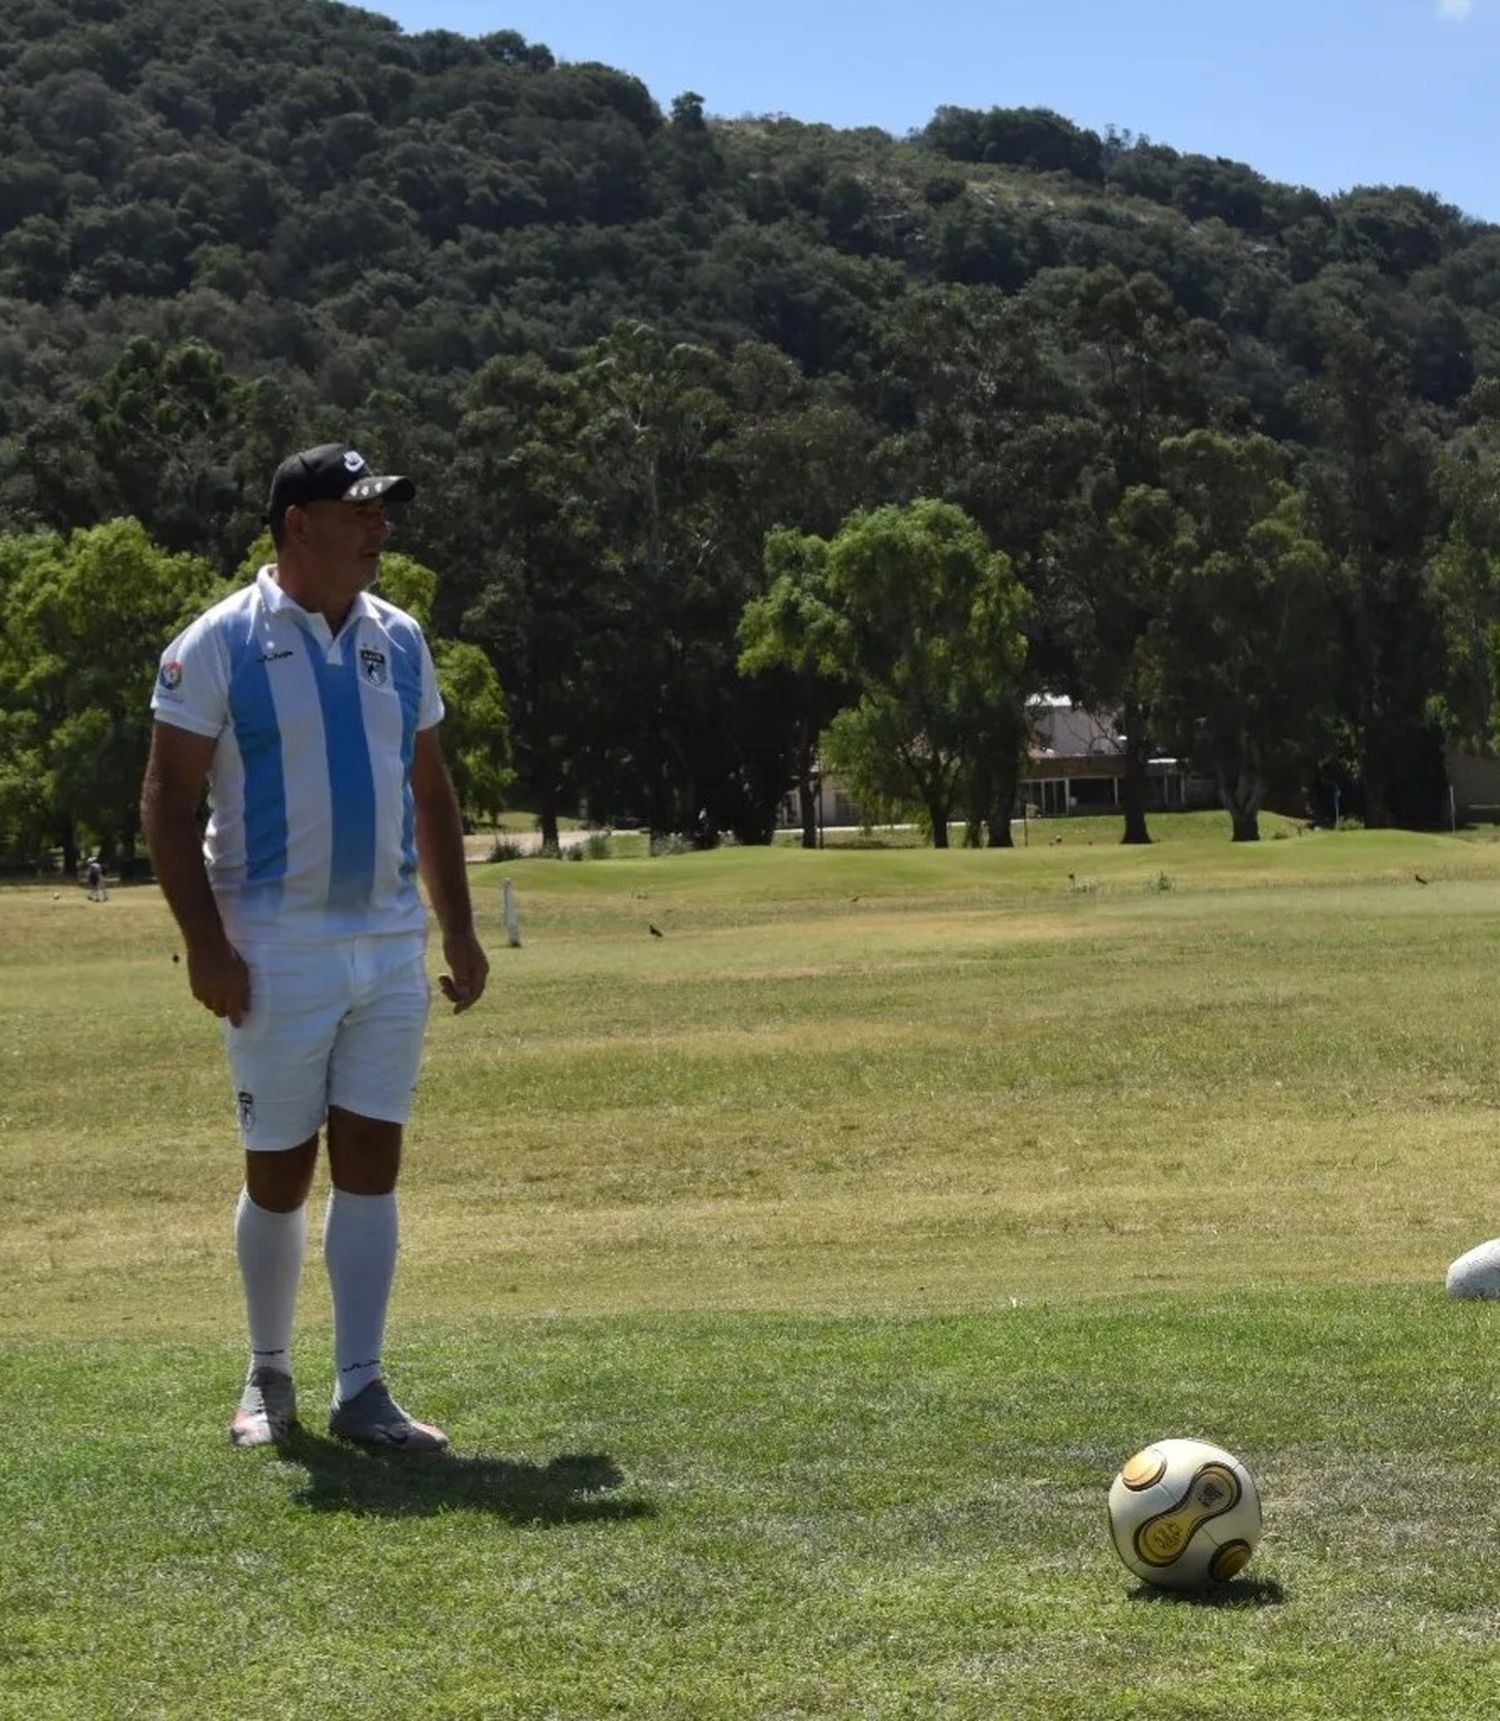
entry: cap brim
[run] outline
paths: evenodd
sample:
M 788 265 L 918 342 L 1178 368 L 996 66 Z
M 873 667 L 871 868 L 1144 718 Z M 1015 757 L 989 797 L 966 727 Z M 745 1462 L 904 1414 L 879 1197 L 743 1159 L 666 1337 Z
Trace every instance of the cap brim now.
M 354 482 L 340 499 L 347 502 L 358 502 L 379 499 L 401 502 L 409 501 L 414 495 L 415 487 L 411 478 L 401 475 L 371 475 Z

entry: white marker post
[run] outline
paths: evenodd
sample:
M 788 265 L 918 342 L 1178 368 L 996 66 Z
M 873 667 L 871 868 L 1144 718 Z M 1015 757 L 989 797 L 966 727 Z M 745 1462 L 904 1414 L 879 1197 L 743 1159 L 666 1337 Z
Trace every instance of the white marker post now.
M 502 890 L 503 910 L 508 942 L 510 948 L 520 948 L 521 942 L 518 915 L 513 884 L 508 878 L 503 881 Z

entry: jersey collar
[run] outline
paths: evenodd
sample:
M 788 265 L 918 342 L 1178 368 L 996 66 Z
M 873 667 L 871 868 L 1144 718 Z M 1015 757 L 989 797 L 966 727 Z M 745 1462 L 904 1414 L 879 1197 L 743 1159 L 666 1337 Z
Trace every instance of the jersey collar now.
M 321 614 L 307 611 L 287 594 L 275 578 L 275 563 L 260 567 L 256 577 L 257 591 L 264 606 L 272 613 L 285 613 L 309 630 L 326 646 L 332 642 L 333 636 L 326 620 Z M 362 620 L 375 618 L 376 612 L 367 594 L 361 591 L 353 600 L 341 634 Z

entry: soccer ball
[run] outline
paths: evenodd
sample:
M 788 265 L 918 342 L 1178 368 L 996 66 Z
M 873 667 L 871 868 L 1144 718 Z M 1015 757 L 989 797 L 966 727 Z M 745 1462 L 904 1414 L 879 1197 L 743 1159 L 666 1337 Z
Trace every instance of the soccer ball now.
M 1132 1572 L 1154 1586 L 1190 1590 L 1228 1581 L 1248 1563 L 1262 1533 L 1262 1515 L 1256 1487 L 1244 1463 L 1223 1449 L 1199 1440 L 1176 1438 L 1157 1441 L 1125 1461 L 1109 1492 L 1108 1511 L 1112 1538 L 1119 1557 Z

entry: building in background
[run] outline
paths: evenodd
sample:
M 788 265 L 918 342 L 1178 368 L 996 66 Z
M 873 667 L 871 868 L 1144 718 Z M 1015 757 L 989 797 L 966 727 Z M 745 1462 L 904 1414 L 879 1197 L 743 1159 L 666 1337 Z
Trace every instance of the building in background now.
M 1115 719 L 1089 713 L 1064 695 L 1040 695 L 1027 706 L 1032 739 L 1018 789 L 1015 816 L 1051 817 L 1114 812 L 1120 805 L 1124 769 L 1123 739 Z M 1148 811 L 1216 807 L 1219 801 L 1212 781 L 1193 773 L 1183 759 L 1155 756 L 1148 763 Z M 819 773 L 814 786 L 819 828 L 863 825 L 867 822 L 860 807 L 835 775 Z M 800 828 L 796 794 L 784 798 L 778 819 L 782 828 Z
M 1112 811 L 1120 806 L 1124 765 L 1123 738 L 1115 718 L 1098 716 L 1077 706 L 1067 696 L 1041 695 L 1027 706 L 1032 738 L 1018 796 L 1039 817 Z M 1184 759 L 1162 756 L 1148 760 L 1148 810 L 1213 807 L 1219 804 L 1213 781 L 1194 774 Z

